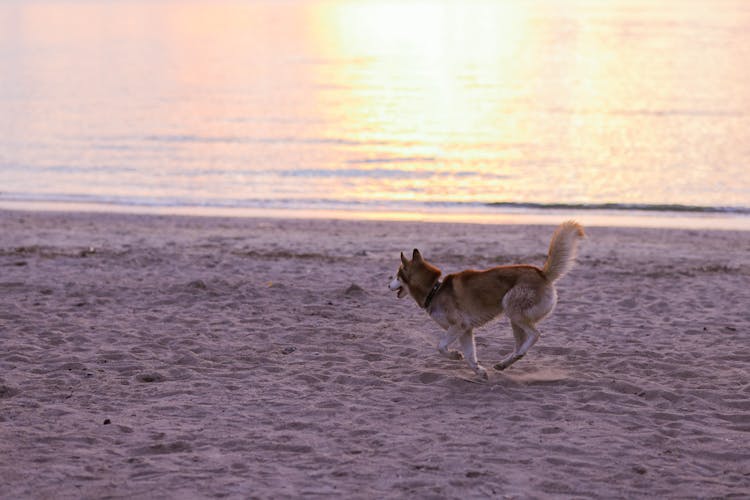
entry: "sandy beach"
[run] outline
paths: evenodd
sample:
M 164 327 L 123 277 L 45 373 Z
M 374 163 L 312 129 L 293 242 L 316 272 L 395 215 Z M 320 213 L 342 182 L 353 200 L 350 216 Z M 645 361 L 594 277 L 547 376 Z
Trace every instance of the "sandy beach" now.
M 416 247 L 445 273 L 509 263 L 543 264 L 553 226 L 539 226 L 180 217 L 0 211 L 0 498 L 48 498 L 671 498 L 748 497 L 750 480 L 750 232 L 589 228 L 575 269 L 559 283 L 558 309 L 540 327 L 543 336 L 527 356 L 505 372 L 491 372 L 489 382 L 478 381 L 464 362 L 446 360 L 436 353 L 437 327 L 408 297 L 399 301 L 386 285 L 398 266 L 398 253 Z M 489 368 L 510 350 L 513 343 L 508 320 L 501 319 L 477 331 L 478 357 Z

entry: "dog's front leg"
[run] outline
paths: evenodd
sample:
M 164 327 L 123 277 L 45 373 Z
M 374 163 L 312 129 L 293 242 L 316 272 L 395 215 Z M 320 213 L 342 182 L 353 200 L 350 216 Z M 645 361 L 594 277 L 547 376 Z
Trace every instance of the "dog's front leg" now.
M 456 360 L 461 360 L 463 357 L 460 351 L 454 350 L 449 350 L 448 347 L 458 339 L 462 332 L 462 331 L 454 327 L 451 327 L 445 330 L 438 344 L 438 350 L 441 354 L 449 359 Z
M 484 379 L 488 379 L 488 374 L 486 369 L 477 362 L 476 349 L 474 337 L 472 330 L 468 330 L 461 335 L 459 340 L 463 350 L 464 358 L 475 373 Z

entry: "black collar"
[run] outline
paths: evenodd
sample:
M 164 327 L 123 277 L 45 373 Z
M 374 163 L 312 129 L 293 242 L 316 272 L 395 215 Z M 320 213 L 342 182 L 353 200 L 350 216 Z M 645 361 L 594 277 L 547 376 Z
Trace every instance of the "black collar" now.
M 435 295 L 441 286 L 441 282 L 437 281 L 436 283 L 428 294 L 425 300 L 424 307 L 426 309 L 429 307 Z

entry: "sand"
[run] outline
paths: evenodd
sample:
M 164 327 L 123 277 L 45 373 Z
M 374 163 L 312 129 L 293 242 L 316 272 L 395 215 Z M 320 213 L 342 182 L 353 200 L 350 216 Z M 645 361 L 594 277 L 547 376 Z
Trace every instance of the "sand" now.
M 488 383 L 478 381 L 465 363 L 438 356 L 436 326 L 410 298 L 399 300 L 385 287 L 398 264 L 398 253 L 417 247 L 445 272 L 519 262 L 542 264 L 553 227 L 534 226 L 211 218 L 0 211 L 0 498 L 521 498 L 572 497 L 641 498 L 748 497 L 750 480 L 750 232 L 590 228 L 576 268 L 560 282 L 556 312 L 541 325 L 542 337 L 529 354 L 506 372 L 492 372 Z M 511 349 L 513 339 L 506 319 L 478 330 L 478 358 L 489 368 Z

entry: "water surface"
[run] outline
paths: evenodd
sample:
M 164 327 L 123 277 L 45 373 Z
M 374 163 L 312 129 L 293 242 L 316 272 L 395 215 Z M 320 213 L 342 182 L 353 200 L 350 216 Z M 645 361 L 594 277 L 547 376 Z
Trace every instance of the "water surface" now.
M 535 1 L 451 2 L 297 1 L 275 2 L 12 0 L 0 7 L 0 202 L 103 204 L 127 208 L 258 210 L 347 210 L 362 214 L 385 212 L 543 211 L 576 208 L 617 211 L 748 214 L 750 205 L 750 4 L 743 1 Z

